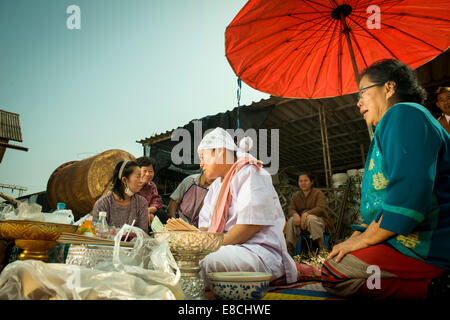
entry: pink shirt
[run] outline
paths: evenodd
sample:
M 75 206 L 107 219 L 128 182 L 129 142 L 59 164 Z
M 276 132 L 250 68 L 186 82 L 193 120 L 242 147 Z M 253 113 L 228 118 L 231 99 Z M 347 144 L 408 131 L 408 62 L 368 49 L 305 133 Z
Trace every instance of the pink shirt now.
M 126 207 L 119 206 L 114 199 L 112 192 L 109 192 L 97 200 L 93 208 L 92 213 L 94 222 L 98 220 L 99 212 L 104 211 L 108 213 L 106 219 L 109 226 L 121 227 L 125 224 L 131 225 L 135 219 L 135 226 L 140 228 L 146 232 L 148 232 L 148 212 L 147 201 L 141 196 L 136 194 L 131 197 L 130 204 Z
M 160 210 L 162 203 L 162 202 L 161 198 L 158 192 L 156 184 L 152 181 L 151 180 L 148 184 L 144 185 L 138 194 L 146 199 L 148 204 L 148 207 L 155 207 Z

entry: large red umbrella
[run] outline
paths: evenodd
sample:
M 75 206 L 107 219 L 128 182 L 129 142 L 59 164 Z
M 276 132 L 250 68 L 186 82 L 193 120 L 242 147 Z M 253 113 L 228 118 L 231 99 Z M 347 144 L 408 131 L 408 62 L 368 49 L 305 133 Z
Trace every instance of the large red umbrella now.
M 357 92 L 358 72 L 375 61 L 386 58 L 395 58 L 415 68 L 420 66 L 448 49 L 450 42 L 450 9 L 449 0 L 382 0 L 375 2 L 364 0 L 249 0 L 227 28 L 225 33 L 226 55 L 235 73 L 248 85 L 258 90 L 278 96 L 298 98 L 313 98 L 330 97 Z

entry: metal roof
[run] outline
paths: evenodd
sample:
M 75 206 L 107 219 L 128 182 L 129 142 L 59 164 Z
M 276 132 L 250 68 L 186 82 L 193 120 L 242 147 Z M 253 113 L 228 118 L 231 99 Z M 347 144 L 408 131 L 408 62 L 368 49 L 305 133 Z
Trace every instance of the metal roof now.
M 255 108 L 275 107 L 260 127 L 254 129 L 279 129 L 279 150 L 280 168 L 293 167 L 296 171 L 301 170 L 315 171 L 319 172 L 323 171 L 323 153 L 318 109 L 321 104 L 325 106 L 332 168 L 351 168 L 364 166 L 361 151 L 361 144 L 367 153 L 370 142 L 366 125 L 356 106 L 356 94 L 332 98 L 318 99 L 296 99 L 276 97 L 275 96 L 255 102 L 251 106 Z M 160 142 L 170 139 L 172 131 L 167 132 L 137 141 L 143 145 L 151 146 L 156 145 Z M 269 145 L 269 155 L 272 152 Z
M 320 99 L 290 99 L 283 102 L 279 102 L 263 124 L 264 128 L 272 129 L 279 128 L 279 138 L 280 168 L 293 167 L 297 170 L 304 170 L 322 172 L 324 165 L 321 128 L 319 118 L 319 109 L 322 104 L 326 111 L 326 119 L 331 161 L 331 167 L 335 170 L 344 170 L 363 167 L 364 157 L 361 152 L 367 153 L 370 142 L 367 127 L 356 106 L 356 94 L 332 98 Z
M 0 110 L 0 139 L 13 140 L 13 141 L 22 142 L 22 137 L 20 123 L 19 118 L 19 114 L 8 112 L 9 111 Z

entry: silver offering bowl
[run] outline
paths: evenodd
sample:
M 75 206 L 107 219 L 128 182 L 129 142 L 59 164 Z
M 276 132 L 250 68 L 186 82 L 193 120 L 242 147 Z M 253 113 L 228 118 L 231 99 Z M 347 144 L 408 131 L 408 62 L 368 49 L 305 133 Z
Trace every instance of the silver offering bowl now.
M 161 241 L 167 241 L 172 254 L 176 261 L 181 272 L 180 287 L 183 291 L 187 300 L 202 300 L 206 299 L 204 282 L 199 275 L 200 269 L 199 262 L 207 255 L 218 250 L 223 243 L 224 233 L 217 233 L 198 231 L 164 231 L 162 232 L 154 232 L 153 234 L 156 240 Z

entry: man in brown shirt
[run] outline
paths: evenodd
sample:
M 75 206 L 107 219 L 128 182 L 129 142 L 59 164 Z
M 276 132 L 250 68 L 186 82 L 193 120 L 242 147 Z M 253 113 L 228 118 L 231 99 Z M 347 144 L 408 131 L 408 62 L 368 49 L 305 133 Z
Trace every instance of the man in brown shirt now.
M 439 122 L 446 131 L 450 134 L 450 87 L 439 87 L 436 92 L 437 96 L 437 100 L 436 104 L 442 112 L 442 114 L 438 119 Z
M 326 202 L 325 195 L 320 190 L 313 188 L 313 180 L 311 174 L 301 172 L 299 176 L 298 184 L 301 190 L 295 193 L 292 197 L 289 209 L 289 217 L 286 227 L 286 238 L 288 249 L 293 252 L 300 235 L 310 234 L 313 241 L 322 249 L 324 248 L 324 240 L 323 236 L 324 232 L 333 233 L 334 229 L 333 221 L 328 216 L 326 210 Z

